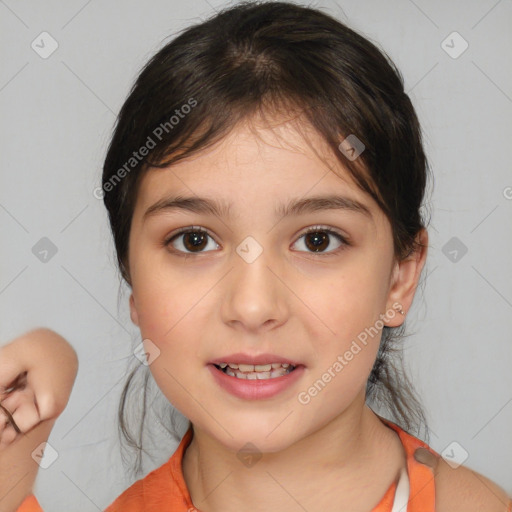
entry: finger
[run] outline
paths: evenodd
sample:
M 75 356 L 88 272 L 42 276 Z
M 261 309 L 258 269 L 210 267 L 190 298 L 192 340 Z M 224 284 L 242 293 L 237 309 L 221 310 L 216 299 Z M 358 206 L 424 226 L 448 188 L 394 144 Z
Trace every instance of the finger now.
M 38 389 L 33 397 L 33 402 L 41 420 L 47 420 L 58 417 L 63 409 L 57 405 L 52 392 L 47 390 L 42 390 Z
M 20 403 L 21 398 L 18 393 L 14 393 L 9 395 L 5 398 L 0 401 L 0 405 L 4 406 L 6 408 L 10 411 L 13 411 L 21 402 Z
M 27 387 L 34 390 L 35 394 L 34 402 L 35 402 L 42 420 L 46 420 L 58 417 L 66 406 L 69 397 L 69 393 L 62 391 L 68 388 L 67 381 L 71 381 L 71 386 L 74 379 L 74 374 L 72 370 L 63 368 L 59 378 L 61 384 L 60 388 L 55 389 L 55 375 L 46 375 L 46 370 L 42 368 L 35 368 L 28 374 Z
M 28 372 L 26 371 L 22 371 L 24 372 L 19 373 L 15 378 L 8 386 L 9 387 L 4 387 L 0 388 L 6 393 L 9 393 L 17 389 L 23 389 L 26 387 L 27 381 L 27 376 Z
M 0 403 L 10 397 L 14 393 L 20 392 L 26 390 L 27 378 L 27 372 L 22 372 L 12 381 L 6 386 L 0 386 Z
M 13 427 L 9 425 L 5 428 L 0 428 L 0 451 L 7 447 L 15 441 L 22 436 L 22 434 L 18 434 Z
M 0 405 L 0 412 L 3 413 L 3 430 L 6 430 L 9 425 L 18 433 L 21 433 L 21 430 L 17 424 L 13 417 L 13 413 L 8 409 L 1 404 Z
M 0 410 L 4 418 L 4 428 L 7 428 L 10 424 L 17 433 L 25 432 L 41 421 L 37 408 L 34 401 L 34 394 L 28 387 L 26 389 L 14 392 L 0 403 Z M 17 418 L 20 413 L 16 411 L 21 411 L 22 424 L 20 425 Z
M 9 410 L 0 403 L 0 451 L 1 451 L 11 444 L 18 438 L 19 438 L 23 435 L 20 430 L 13 417 L 10 410 Z
M 15 351 L 16 347 L 9 344 L 0 348 L 0 391 L 4 392 L 11 387 L 13 383 L 19 376 L 25 372 L 26 368 L 23 367 L 23 363 L 19 359 L 19 354 Z
M 24 389 L 19 389 L 10 393 L 8 396 L 0 401 L 0 404 L 7 408 L 9 411 L 13 411 L 20 407 L 23 404 L 31 404 L 37 412 L 37 407 L 35 401 L 35 396 L 33 391 L 29 388 Z
M 23 403 L 12 413 L 12 417 L 14 421 L 21 433 L 25 433 L 29 431 L 41 422 L 39 415 L 36 409 L 33 404 L 27 403 Z
M 21 396 L 21 392 L 16 392 L 16 393 L 8 395 L 8 397 L 3 399 L 0 403 L 0 449 L 1 451 L 23 435 L 21 429 L 14 418 L 13 414 L 26 397 Z

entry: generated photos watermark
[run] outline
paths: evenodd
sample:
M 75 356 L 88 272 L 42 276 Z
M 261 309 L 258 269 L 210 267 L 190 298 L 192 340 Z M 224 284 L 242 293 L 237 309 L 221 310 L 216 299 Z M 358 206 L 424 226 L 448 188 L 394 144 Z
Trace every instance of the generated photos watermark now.
M 300 392 L 297 397 L 300 404 L 305 405 L 309 404 L 313 398 L 317 396 L 354 358 L 358 354 L 360 353 L 363 347 L 367 345 L 369 337 L 372 338 L 380 333 L 386 322 L 394 318 L 401 306 L 399 303 L 394 303 L 391 309 L 380 315 L 378 320 L 370 327 L 368 327 L 358 334 L 357 340 L 353 340 L 349 348 L 342 355 L 338 355 L 336 359 L 316 381 L 306 390 Z
M 111 192 L 121 181 L 128 174 L 139 165 L 152 149 L 156 147 L 158 143 L 162 141 L 164 135 L 169 133 L 180 123 L 181 119 L 184 119 L 198 103 L 195 99 L 191 97 L 179 109 L 175 109 L 175 114 L 170 117 L 168 121 L 163 122 L 158 125 L 147 138 L 144 144 L 135 151 L 133 151 L 132 155 L 116 172 L 113 176 L 100 187 L 96 187 L 93 191 L 94 198 L 102 199 L 106 193 Z

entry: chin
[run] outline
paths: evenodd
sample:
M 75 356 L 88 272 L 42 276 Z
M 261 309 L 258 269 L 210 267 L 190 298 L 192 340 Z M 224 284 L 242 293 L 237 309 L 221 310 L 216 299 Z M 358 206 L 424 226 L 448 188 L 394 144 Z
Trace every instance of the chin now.
M 273 421 L 270 427 L 269 422 L 255 421 L 228 422 L 226 428 L 227 432 L 220 427 L 213 432 L 208 429 L 210 435 L 214 436 L 216 440 L 226 448 L 235 452 L 253 450 L 257 453 L 275 453 L 284 450 L 300 439 L 299 434 L 298 426 L 289 424 L 277 426 L 283 420 L 282 416 L 278 421 Z

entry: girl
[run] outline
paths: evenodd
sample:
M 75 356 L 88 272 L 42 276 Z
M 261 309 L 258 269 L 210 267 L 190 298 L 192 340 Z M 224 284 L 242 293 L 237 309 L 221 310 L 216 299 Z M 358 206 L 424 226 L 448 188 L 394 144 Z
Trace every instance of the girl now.
M 282 2 L 239 4 L 184 32 L 155 55 L 140 74 L 120 113 L 104 165 L 102 190 L 114 238 L 121 274 L 131 288 L 130 318 L 140 328 L 149 370 L 164 395 L 190 422 L 189 428 L 169 461 L 127 489 L 106 511 L 228 511 L 241 510 L 417 512 L 471 510 L 511 512 L 512 500 L 495 483 L 464 467 L 453 468 L 414 434 L 426 422 L 409 382 L 390 357 L 415 293 L 427 257 L 428 235 L 421 211 L 428 171 L 417 118 L 396 68 L 374 45 L 331 17 L 313 9 Z M 36 499 L 29 495 L 18 511 L 40 510 Z M 387 407 L 394 422 L 379 415 L 369 405 Z M 130 440 L 122 406 L 119 417 Z

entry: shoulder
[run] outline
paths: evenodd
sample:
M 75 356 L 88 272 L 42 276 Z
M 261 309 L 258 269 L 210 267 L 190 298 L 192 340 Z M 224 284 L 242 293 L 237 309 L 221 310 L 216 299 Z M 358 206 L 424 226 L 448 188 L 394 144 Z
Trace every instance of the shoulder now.
M 144 504 L 144 497 L 143 484 L 141 479 L 133 484 L 114 500 L 105 510 L 105 512 L 117 512 L 121 511 L 130 512 L 139 510 L 143 510 Z
M 163 510 L 181 510 L 191 509 L 191 502 L 187 487 L 182 474 L 182 466 L 183 454 L 193 436 L 193 431 L 190 426 L 182 438 L 177 448 L 171 456 L 165 463 L 134 483 L 127 489 L 107 508 L 104 512 L 139 512 L 143 510 L 147 512 L 159 512 Z
M 16 510 L 16 512 L 43 512 L 43 510 L 39 504 L 36 498 L 33 494 L 29 494 L 24 500 L 21 504 Z
M 151 512 L 160 511 L 165 509 L 176 510 L 172 507 L 182 503 L 184 499 L 183 492 L 183 487 L 176 475 L 175 466 L 180 463 L 173 454 L 169 460 L 140 479 L 135 482 L 120 495 L 106 508 L 105 512 L 139 512 L 143 510 L 147 512 Z
M 453 468 L 440 456 L 437 458 L 435 470 L 436 508 L 437 512 L 479 512 L 484 510 L 488 512 L 511 512 L 512 499 L 505 490 L 483 475 L 463 465 Z
M 155 469 L 139 480 L 135 482 L 116 498 L 114 502 L 109 505 L 105 512 L 136 512 L 151 509 L 148 502 L 154 501 L 155 496 L 161 496 L 164 500 L 171 486 L 172 489 L 172 482 L 170 478 L 166 478 L 169 474 L 169 462 L 166 463 Z

